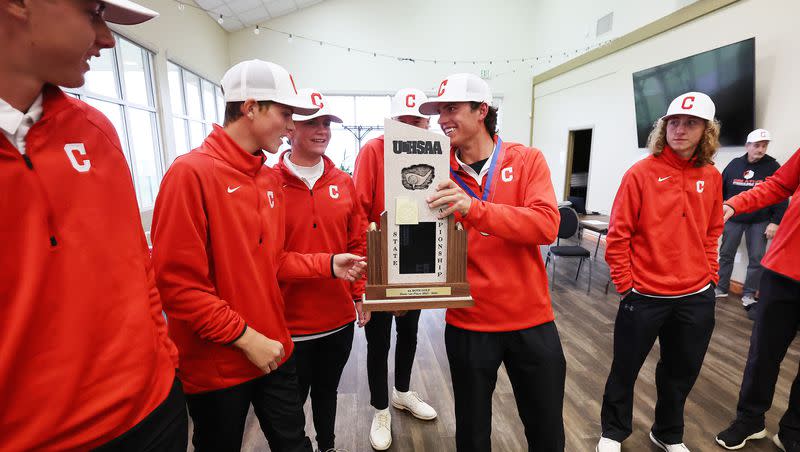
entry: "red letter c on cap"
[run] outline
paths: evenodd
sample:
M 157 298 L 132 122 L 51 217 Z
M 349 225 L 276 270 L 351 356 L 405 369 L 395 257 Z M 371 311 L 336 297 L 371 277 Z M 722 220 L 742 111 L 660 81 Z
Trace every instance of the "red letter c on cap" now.
M 324 108 L 324 103 L 321 101 L 322 97 L 320 93 L 315 92 L 311 94 L 311 103 L 320 108 Z
M 682 109 L 689 110 L 693 108 L 695 97 L 691 96 L 686 96 L 683 100 L 681 107 Z M 687 102 L 690 101 L 692 102 Z
M 414 107 L 415 105 L 415 94 L 408 94 L 406 97 L 406 101 L 405 103 L 407 107 Z
M 442 81 L 439 88 L 437 96 L 441 96 L 443 95 L 445 91 L 445 87 L 447 84 L 448 79 L 446 79 Z

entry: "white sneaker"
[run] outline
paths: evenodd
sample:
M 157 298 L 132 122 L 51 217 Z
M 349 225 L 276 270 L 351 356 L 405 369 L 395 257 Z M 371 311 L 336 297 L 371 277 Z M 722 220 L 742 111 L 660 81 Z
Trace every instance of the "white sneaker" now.
M 742 297 L 742 304 L 744 308 L 748 308 L 751 305 L 757 302 L 757 301 L 752 295 L 748 294 Z
M 388 408 L 383 410 L 377 410 L 373 418 L 370 431 L 370 442 L 373 449 L 378 450 L 385 450 L 390 447 L 392 442 L 391 427 L 391 415 Z
M 651 431 L 649 435 L 652 442 L 657 446 L 663 450 L 667 452 L 690 452 L 688 448 L 686 447 L 684 443 L 672 444 L 667 444 L 656 438 Z
M 778 434 L 775 434 L 772 438 L 774 445 L 780 449 L 780 450 L 785 452 L 786 450 L 779 437 Z
M 611 439 L 603 437 L 601 437 L 596 447 L 596 452 L 621 452 L 621 443 Z
M 721 290 L 720 288 L 716 287 L 714 290 L 715 294 L 715 298 L 723 298 L 728 296 L 728 292 L 726 291 Z
M 400 392 L 393 388 L 391 402 L 394 407 L 401 410 L 407 410 L 414 416 L 419 419 L 426 420 L 431 420 L 436 418 L 437 414 L 436 410 L 422 400 L 418 393 L 414 391 Z

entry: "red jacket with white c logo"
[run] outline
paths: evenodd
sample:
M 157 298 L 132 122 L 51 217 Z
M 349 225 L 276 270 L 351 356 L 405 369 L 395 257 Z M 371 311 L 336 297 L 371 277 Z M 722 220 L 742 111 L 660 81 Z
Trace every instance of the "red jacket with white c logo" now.
M 633 165 L 624 176 L 615 198 L 611 215 L 605 258 L 610 268 L 611 276 L 618 292 L 622 293 L 634 288 L 643 294 L 673 296 L 695 292 L 712 282 L 716 284 L 718 280 L 718 239 L 723 230 L 722 211 L 722 177 L 714 165 L 694 166 L 692 161 L 681 159 L 667 146 L 659 156 L 651 155 Z
M 287 208 L 285 250 L 303 253 L 349 253 L 366 256 L 366 235 L 367 223 L 358 201 L 352 179 L 348 174 L 338 169 L 330 159 L 323 155 L 324 172 L 311 189 L 286 166 L 283 154 L 274 170 L 282 180 L 286 204 L 292 208 Z M 355 320 L 354 300 L 361 301 L 365 283 L 363 279 L 353 284 L 343 280 L 280 281 L 281 290 L 286 304 L 286 318 L 291 335 L 298 336 L 327 332 L 343 326 Z
M 0 385 L 0 449 L 5 451 L 88 450 L 104 444 L 129 430 L 162 403 L 169 393 L 178 363 L 176 346 L 169 340 L 143 230 L 131 175 L 114 127 L 101 112 L 51 86 L 44 87 L 43 116 L 28 132 L 25 157 L 0 133 L 0 229 L 3 241 L 0 256 Z
M 244 333 L 245 325 L 283 344 L 287 360 L 293 347 L 284 316 L 284 308 L 277 277 L 294 278 L 331 278 L 331 254 L 302 255 L 284 251 L 284 231 L 286 208 L 280 180 L 265 166 L 263 154 L 253 155 L 240 148 L 220 126 L 216 126 L 200 147 L 176 159 L 165 176 L 156 202 L 152 225 L 153 257 L 157 282 L 168 317 L 170 336 L 178 346 L 181 358 L 179 375 L 187 393 L 197 393 L 230 387 L 261 376 L 263 372 L 249 361 L 242 351 L 231 344 Z
M 468 240 L 467 278 L 475 305 L 468 308 L 448 309 L 446 316 L 446 323 L 468 330 L 490 332 L 521 330 L 554 320 L 546 272 L 539 246 L 551 244 L 555 240 L 560 219 L 548 166 L 543 155 L 538 149 L 526 147 L 520 144 L 503 142 L 504 160 L 498 160 L 493 192 L 485 202 L 474 198 L 466 217 L 455 216 L 466 228 Z M 482 196 L 489 175 L 484 176 L 481 186 L 461 169 L 451 149 L 451 167 L 477 196 Z

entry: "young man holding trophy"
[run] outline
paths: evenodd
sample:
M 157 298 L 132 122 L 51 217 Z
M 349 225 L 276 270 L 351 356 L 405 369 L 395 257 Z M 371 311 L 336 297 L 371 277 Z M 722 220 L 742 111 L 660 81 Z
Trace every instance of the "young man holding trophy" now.
M 454 74 L 442 81 L 436 97 L 421 105 L 421 114 L 440 114 L 439 124 L 451 143 L 450 180 L 439 184 L 437 194 L 428 199 L 430 209 L 440 209 L 440 218 L 452 214 L 463 224 L 468 233 L 467 276 L 475 306 L 447 310 L 445 338 L 455 400 L 456 444 L 459 451 L 490 451 L 492 400 L 500 364 L 505 363 L 529 446 L 544 451 L 564 451 L 564 433 L 562 412 L 566 364 L 554 319 L 545 270 L 539 247 L 555 241 L 560 219 L 548 168 L 541 151 L 515 143 L 504 143 L 496 133 L 497 109 L 491 106 L 492 96 L 487 83 L 473 74 Z

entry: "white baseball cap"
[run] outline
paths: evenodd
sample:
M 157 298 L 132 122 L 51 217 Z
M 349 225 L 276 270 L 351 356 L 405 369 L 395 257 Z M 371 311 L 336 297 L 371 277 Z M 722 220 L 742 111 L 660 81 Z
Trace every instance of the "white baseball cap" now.
M 309 115 L 293 114 L 292 121 L 305 121 L 324 116 L 328 116 L 332 122 L 343 123 L 342 119 L 332 113 L 327 103 L 322 95 L 318 90 L 312 89 L 300 89 L 298 92 L 301 97 L 309 98 L 311 103 L 319 108 L 316 112 Z
M 123 25 L 133 25 L 142 23 L 158 16 L 157 12 L 129 0 L 103 0 L 105 7 L 103 17 L 106 22 Z
M 420 105 L 428 100 L 427 96 L 421 90 L 414 88 L 402 88 L 393 97 L 391 103 L 391 109 L 390 118 L 397 118 L 403 116 L 411 116 L 423 118 L 428 118 L 428 116 L 423 114 L 419 111 Z
M 437 97 L 431 98 L 420 106 L 420 112 L 424 114 L 438 114 L 438 108 L 440 104 L 452 102 L 481 102 L 491 106 L 492 98 L 491 90 L 486 82 L 478 76 L 468 73 L 460 73 L 451 75 L 441 82 L 438 89 Z
M 698 117 L 707 120 L 713 120 L 715 113 L 715 105 L 709 96 L 700 92 L 689 92 L 681 95 L 674 99 L 670 104 L 667 113 L 661 119 L 676 115 L 688 115 Z
M 756 129 L 749 133 L 747 137 L 747 143 L 755 143 L 761 141 L 771 141 L 771 136 L 770 132 L 764 129 Z
M 283 67 L 273 63 L 256 59 L 240 62 L 229 69 L 224 75 L 221 83 L 225 102 L 241 102 L 251 99 L 258 101 L 271 101 L 291 107 L 296 114 L 309 115 L 314 113 L 320 108 L 313 104 L 308 96 L 299 96 L 293 78 Z

